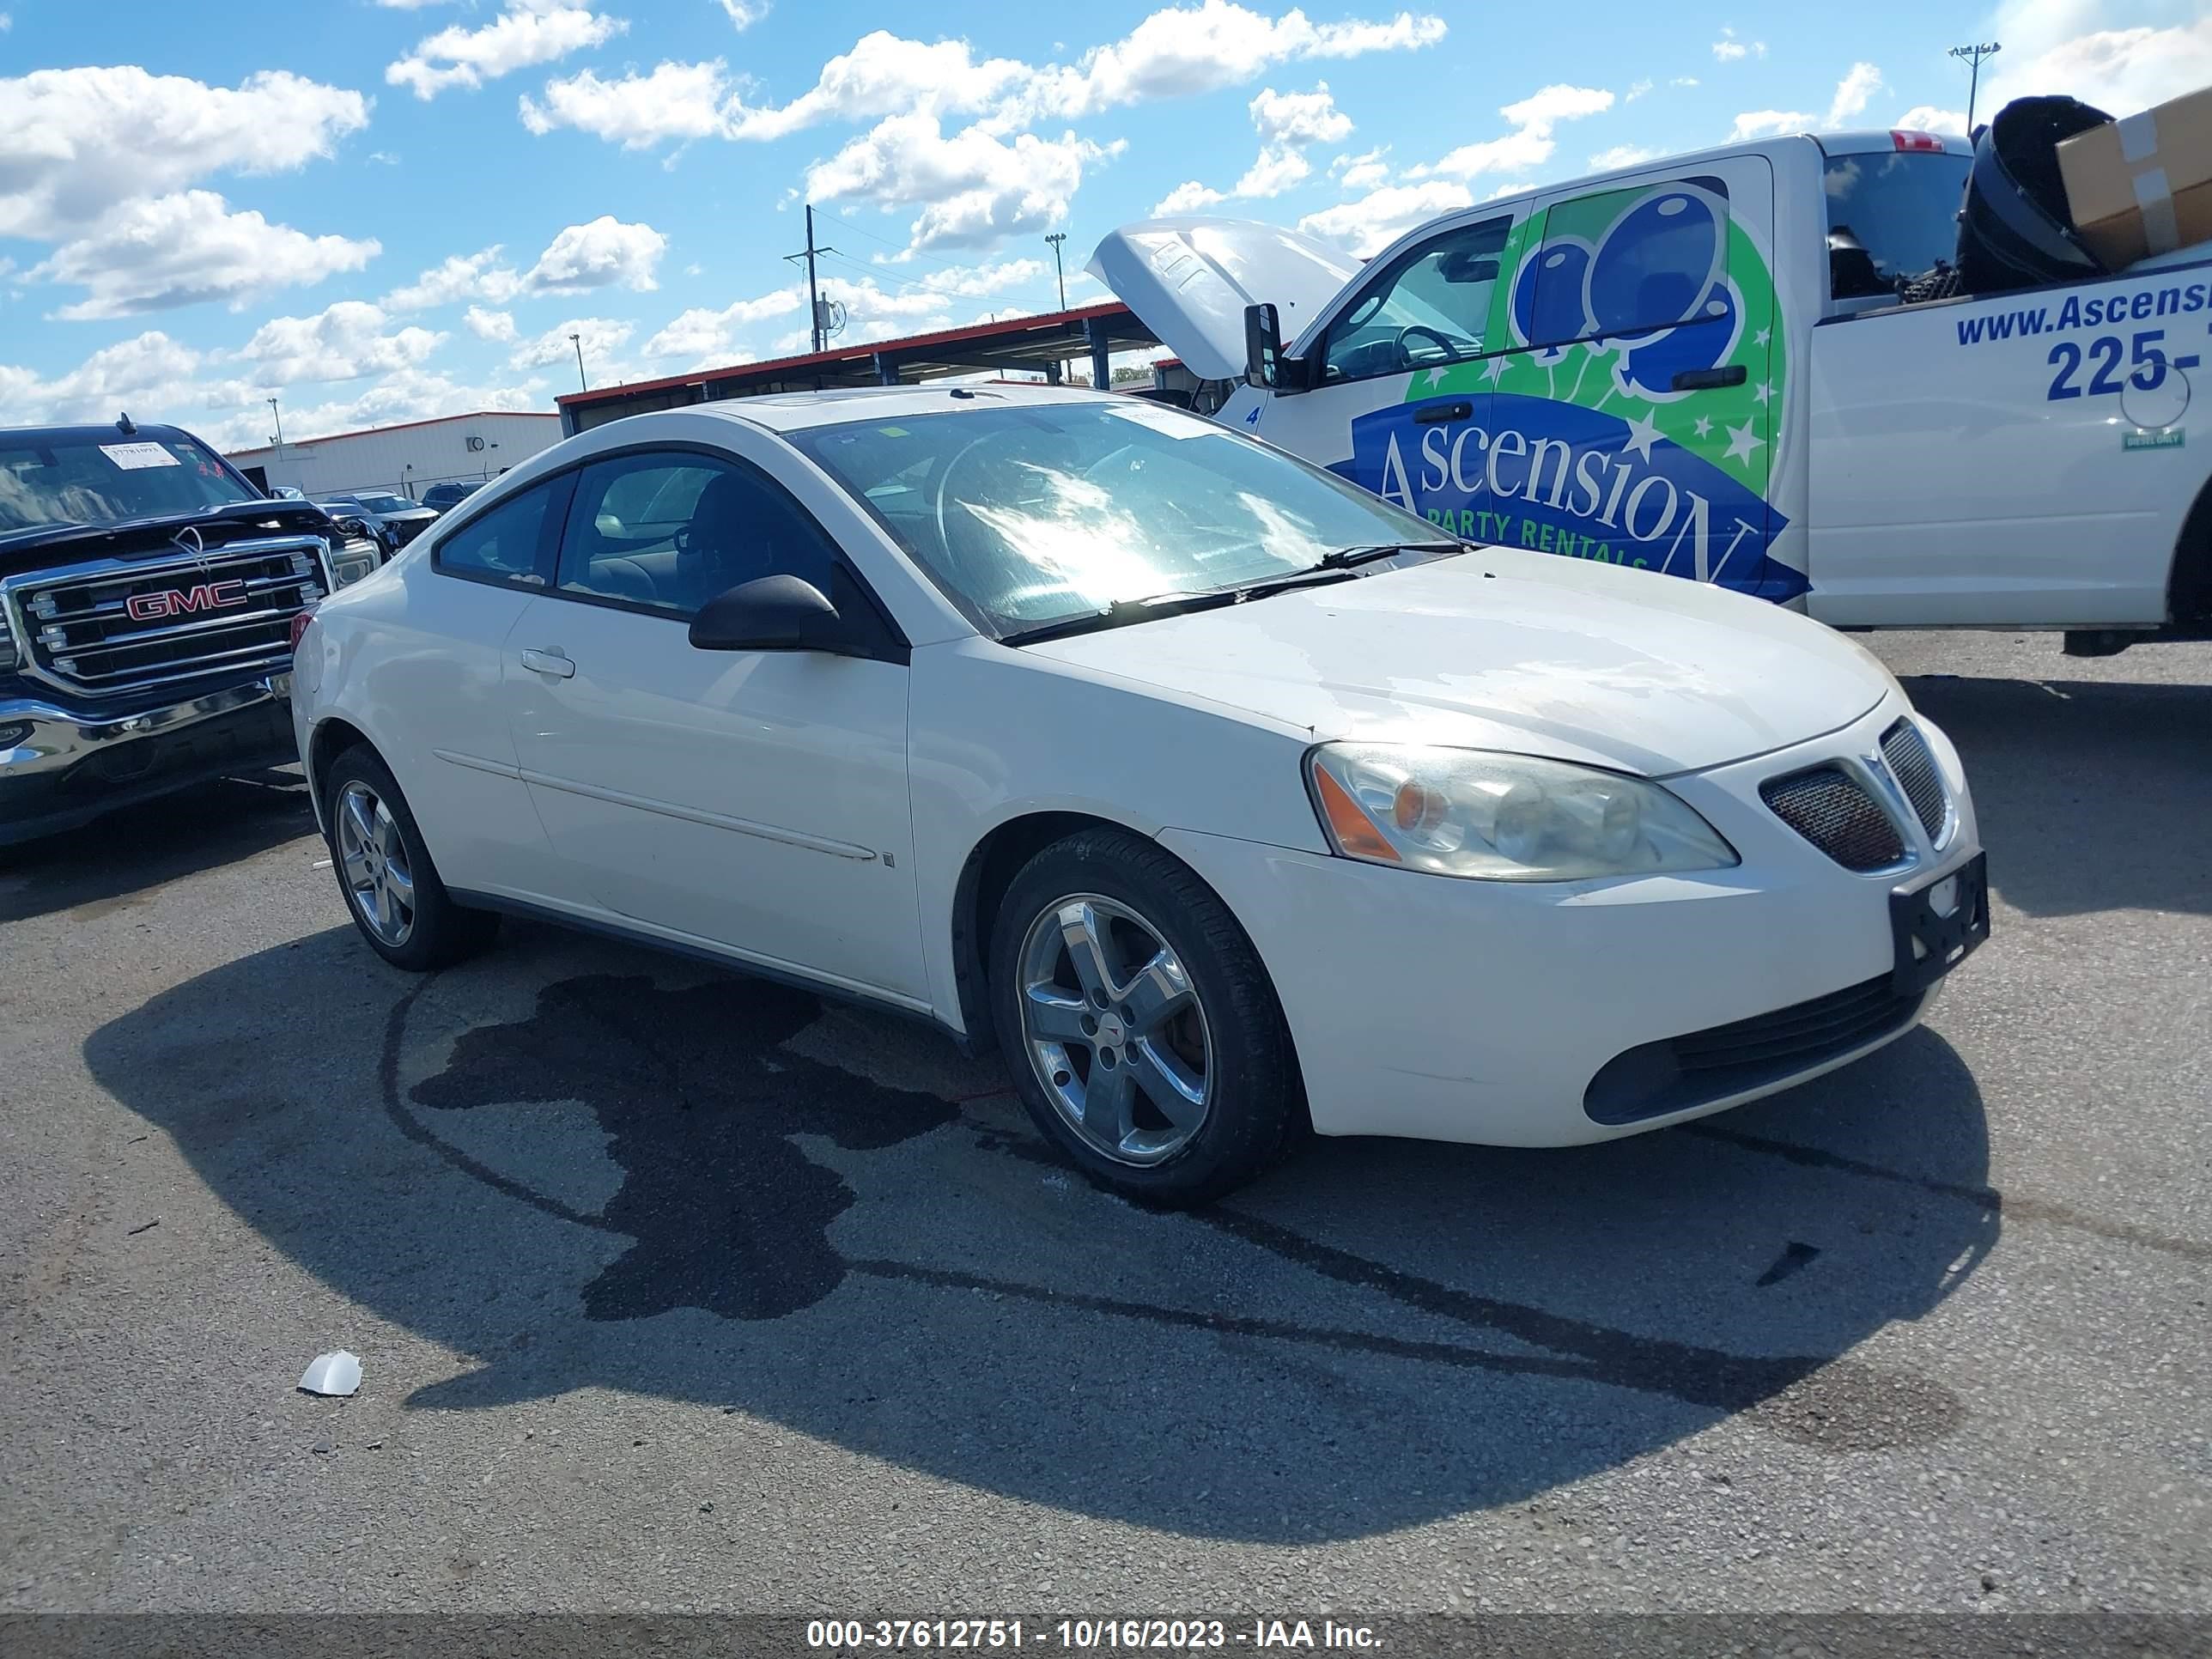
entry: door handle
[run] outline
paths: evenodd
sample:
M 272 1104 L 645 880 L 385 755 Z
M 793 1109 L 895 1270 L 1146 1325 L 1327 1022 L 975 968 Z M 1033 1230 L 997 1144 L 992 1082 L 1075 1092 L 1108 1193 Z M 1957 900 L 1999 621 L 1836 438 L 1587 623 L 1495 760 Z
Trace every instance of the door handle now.
M 1741 363 L 1722 368 L 1678 371 L 1672 378 L 1670 389 L 1678 392 L 1721 388 L 1745 384 L 1747 378 L 1747 368 Z
M 1420 409 L 1414 417 L 1417 424 L 1435 424 L 1471 419 L 1473 412 L 1471 402 L 1459 401 L 1445 404 L 1431 404 Z
M 574 678 L 576 664 L 556 648 L 550 649 L 523 648 L 520 653 L 520 663 L 527 670 L 558 678 Z

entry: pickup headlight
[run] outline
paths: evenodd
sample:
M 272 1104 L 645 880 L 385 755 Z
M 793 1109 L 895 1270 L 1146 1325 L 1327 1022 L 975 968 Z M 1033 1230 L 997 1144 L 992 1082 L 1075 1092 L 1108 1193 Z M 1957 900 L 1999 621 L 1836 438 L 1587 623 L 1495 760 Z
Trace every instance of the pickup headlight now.
M 1741 861 L 1733 848 L 1692 809 L 1660 785 L 1620 775 L 1536 757 L 1456 749 L 1338 743 L 1317 746 L 1307 758 L 1309 777 L 1317 812 L 1334 850 L 1342 856 L 1468 879 L 1556 881 L 1729 867 Z
M 342 588 L 373 573 L 381 562 L 377 544 L 371 540 L 354 538 L 347 540 L 333 550 L 331 556 L 333 588 Z

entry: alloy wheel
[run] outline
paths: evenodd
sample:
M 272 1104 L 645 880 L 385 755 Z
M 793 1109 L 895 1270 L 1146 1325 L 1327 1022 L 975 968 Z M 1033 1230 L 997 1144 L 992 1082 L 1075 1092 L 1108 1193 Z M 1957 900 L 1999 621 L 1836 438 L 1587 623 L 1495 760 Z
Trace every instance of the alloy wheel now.
M 1053 904 L 1033 919 L 1020 950 L 1019 991 L 1024 1050 L 1047 1097 L 1072 1129 L 1103 1157 L 1131 1165 L 1160 1163 L 1184 1147 L 1206 1121 L 1212 1091 L 1214 1054 L 1204 1007 L 1182 960 L 1158 928 L 1127 904 L 1097 895 L 1075 895 Z
M 356 779 L 346 784 L 339 797 L 336 816 L 338 857 L 344 883 L 362 921 L 381 944 L 395 949 L 404 945 L 414 930 L 416 901 L 416 885 L 404 842 L 391 809 L 368 784 Z

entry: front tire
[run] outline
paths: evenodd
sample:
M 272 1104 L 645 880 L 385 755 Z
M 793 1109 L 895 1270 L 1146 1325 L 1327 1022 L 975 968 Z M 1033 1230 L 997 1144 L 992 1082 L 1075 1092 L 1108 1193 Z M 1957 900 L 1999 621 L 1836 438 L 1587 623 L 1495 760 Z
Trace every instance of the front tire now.
M 323 782 L 325 817 L 335 872 L 353 921 L 372 949 L 394 966 L 418 973 L 453 964 L 486 948 L 497 931 L 498 916 L 456 904 L 444 886 L 408 805 L 390 770 L 366 744 L 346 750 L 330 765 Z
M 1152 842 L 1121 830 L 1085 830 L 1040 850 L 1015 877 L 1000 906 L 992 943 L 990 983 L 994 1023 L 1018 1090 L 1039 1131 L 1096 1184 L 1149 1206 L 1190 1207 L 1208 1202 L 1253 1180 L 1306 1126 L 1305 1107 L 1291 1042 L 1273 988 L 1251 943 L 1222 902 L 1188 868 Z

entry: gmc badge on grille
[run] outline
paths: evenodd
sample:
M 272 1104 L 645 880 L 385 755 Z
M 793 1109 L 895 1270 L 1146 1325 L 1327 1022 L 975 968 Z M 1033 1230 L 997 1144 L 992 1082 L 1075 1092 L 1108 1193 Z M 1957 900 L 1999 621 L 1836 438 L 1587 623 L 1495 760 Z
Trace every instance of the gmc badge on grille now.
M 182 588 L 131 596 L 126 602 L 127 614 L 135 621 L 155 621 L 171 617 L 243 605 L 250 601 L 244 580 L 233 579 Z

